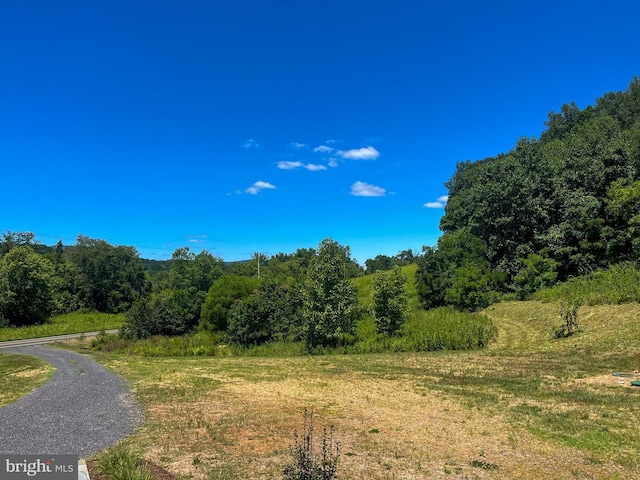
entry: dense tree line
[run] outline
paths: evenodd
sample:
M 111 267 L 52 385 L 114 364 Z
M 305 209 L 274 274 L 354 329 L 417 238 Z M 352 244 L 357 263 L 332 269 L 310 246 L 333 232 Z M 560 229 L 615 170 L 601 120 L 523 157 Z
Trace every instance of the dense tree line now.
M 562 106 L 560 112 L 551 112 L 540 139 L 521 139 L 510 152 L 475 162 L 460 162 L 448 183 L 449 199 L 440 226 L 443 233 L 436 246 L 424 248 L 417 274 L 419 294 L 424 307 L 451 304 L 463 309 L 484 307 L 500 295 L 511 293 L 523 298 L 538 288 L 623 261 L 637 261 L 640 255 L 640 79 L 635 78 L 625 92 L 609 93 L 581 111 L 574 103 Z
M 84 309 L 110 313 L 126 312 L 136 300 L 148 293 L 149 285 L 142 264 L 137 252 L 133 247 L 113 246 L 102 240 L 97 240 L 81 235 L 74 246 L 64 247 L 61 242 L 52 248 L 37 243 L 33 234 L 20 232 L 5 232 L 0 243 L 0 325 L 26 325 L 44 322 L 52 315 Z

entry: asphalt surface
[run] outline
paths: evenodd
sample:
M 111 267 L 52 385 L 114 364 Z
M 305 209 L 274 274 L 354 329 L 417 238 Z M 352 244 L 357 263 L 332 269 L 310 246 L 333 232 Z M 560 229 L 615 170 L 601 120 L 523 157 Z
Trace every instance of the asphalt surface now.
M 125 381 L 98 364 L 88 356 L 65 350 L 41 346 L 7 348 L 6 353 L 15 353 L 37 356 L 57 368 L 51 380 L 36 390 L 0 410 L 0 454 L 77 454 L 81 458 L 89 456 L 115 443 L 130 433 L 142 420 L 141 410 L 137 407 Z
M 99 335 L 100 331 L 95 331 L 93 332 L 88 332 L 72 334 L 66 334 L 53 336 L 7 341 L 0 342 L 0 349 L 5 348 L 10 348 L 18 346 L 25 346 L 59 342 L 82 338 L 93 338 Z M 118 332 L 118 329 L 105 330 L 105 334 L 114 334 Z

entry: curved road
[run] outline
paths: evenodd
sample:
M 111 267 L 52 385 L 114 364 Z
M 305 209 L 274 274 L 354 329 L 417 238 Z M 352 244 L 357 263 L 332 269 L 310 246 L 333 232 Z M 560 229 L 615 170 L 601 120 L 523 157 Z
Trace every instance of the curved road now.
M 135 403 L 126 383 L 119 377 L 98 364 L 88 356 L 64 350 L 41 346 L 7 348 L 8 352 L 36 356 L 53 365 L 56 370 L 52 378 L 41 387 L 0 410 L 0 454 L 78 454 L 80 458 L 89 456 L 113 444 L 130 433 L 141 422 L 142 413 Z

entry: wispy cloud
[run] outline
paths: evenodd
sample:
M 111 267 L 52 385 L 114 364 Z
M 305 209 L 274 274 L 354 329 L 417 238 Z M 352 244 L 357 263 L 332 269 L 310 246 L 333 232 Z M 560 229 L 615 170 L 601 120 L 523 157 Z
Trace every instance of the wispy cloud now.
M 296 161 L 281 161 L 277 163 L 277 167 L 280 169 L 286 170 L 290 170 L 298 168 L 303 167 L 303 166 L 302 162 Z
M 337 167 L 338 165 L 337 160 L 334 158 L 330 158 L 328 164 L 331 167 Z
M 292 142 L 289 144 L 290 148 L 297 149 L 303 149 L 307 147 L 307 145 L 303 143 L 296 142 Z
M 266 189 L 276 189 L 276 187 L 268 182 L 261 181 L 257 181 L 251 186 L 245 190 L 245 192 L 254 195 L 258 194 L 261 190 Z
M 344 159 L 357 160 L 375 160 L 381 153 L 371 146 L 361 148 L 357 149 L 353 149 L 345 151 L 341 150 L 336 153 Z
M 356 196 L 373 197 L 377 197 L 384 196 L 386 192 L 384 188 L 366 183 L 365 182 L 357 181 L 351 186 L 351 190 L 350 194 Z
M 446 196 L 440 196 L 436 201 L 428 202 L 423 205 L 423 207 L 427 208 L 431 208 L 435 209 L 444 208 L 448 200 L 448 195 L 444 195 Z
M 250 138 L 245 141 L 242 145 L 243 148 L 248 149 L 256 149 L 261 148 L 261 144 L 256 140 L 252 138 Z
M 305 164 L 299 161 L 281 161 L 277 163 L 277 168 L 285 170 L 291 170 L 300 168 L 304 168 L 310 171 L 315 171 L 326 170 L 327 168 L 326 166 L 317 164 Z
M 313 151 L 319 153 L 330 153 L 334 151 L 334 148 L 331 147 L 326 145 L 321 145 L 314 148 Z
M 187 235 L 185 237 L 188 243 L 205 243 L 208 237 L 208 235 Z

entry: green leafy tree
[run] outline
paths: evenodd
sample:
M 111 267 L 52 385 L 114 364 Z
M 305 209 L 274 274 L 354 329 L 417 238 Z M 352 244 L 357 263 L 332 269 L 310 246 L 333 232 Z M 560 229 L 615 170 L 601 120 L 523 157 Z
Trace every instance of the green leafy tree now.
M 549 287 L 556 283 L 558 262 L 546 256 L 543 251 L 543 254 L 530 254 L 527 258 L 522 260 L 523 267 L 514 279 L 517 286 L 516 292 L 519 299 L 523 300 L 527 298 L 539 289 L 543 287 Z
M 356 288 L 349 280 L 352 269 L 349 248 L 340 245 L 331 238 L 327 238 L 320 243 L 317 255 L 311 262 L 305 284 L 305 292 L 303 312 L 303 329 L 307 347 L 310 351 L 317 346 L 336 345 L 340 337 L 344 334 L 353 333 L 359 312 Z
M 148 288 L 147 278 L 141 261 L 135 248 L 126 246 L 113 246 L 103 240 L 99 240 L 79 235 L 75 246 L 68 247 L 70 260 L 76 265 L 78 272 L 77 281 L 79 302 L 83 307 L 103 312 L 116 313 L 128 310 L 134 301 L 146 293 Z
M 210 254 L 207 250 L 202 250 L 199 254 L 192 253 L 189 247 L 183 247 L 175 250 L 170 261 L 170 267 L 168 275 L 166 288 L 181 290 L 187 290 L 194 287 L 197 291 L 207 292 L 213 283 L 225 273 L 225 265 L 223 260 Z
M 182 335 L 193 330 L 199 322 L 201 309 L 204 298 L 204 293 L 192 288 L 188 290 L 166 290 L 138 300 L 127 313 L 126 319 L 120 331 L 120 335 L 124 338 L 144 338 L 154 335 L 164 335 L 171 336 Z
M 0 324 L 9 324 L 18 326 L 42 323 L 48 319 L 54 307 L 53 298 L 53 280 L 54 268 L 50 261 L 35 252 L 29 246 L 16 246 L 0 259 Z
M 213 331 L 226 331 L 227 329 L 230 311 L 234 303 L 245 298 L 255 291 L 260 285 L 260 279 L 236 275 L 225 275 L 220 278 L 212 285 L 207 294 L 201 312 L 201 327 L 206 330 Z
M 374 275 L 372 283 L 372 308 L 377 332 L 391 336 L 397 332 L 403 325 L 408 315 L 408 296 L 406 288 L 408 280 L 406 275 L 402 271 L 400 267 L 396 267 L 388 272 L 379 272 Z

